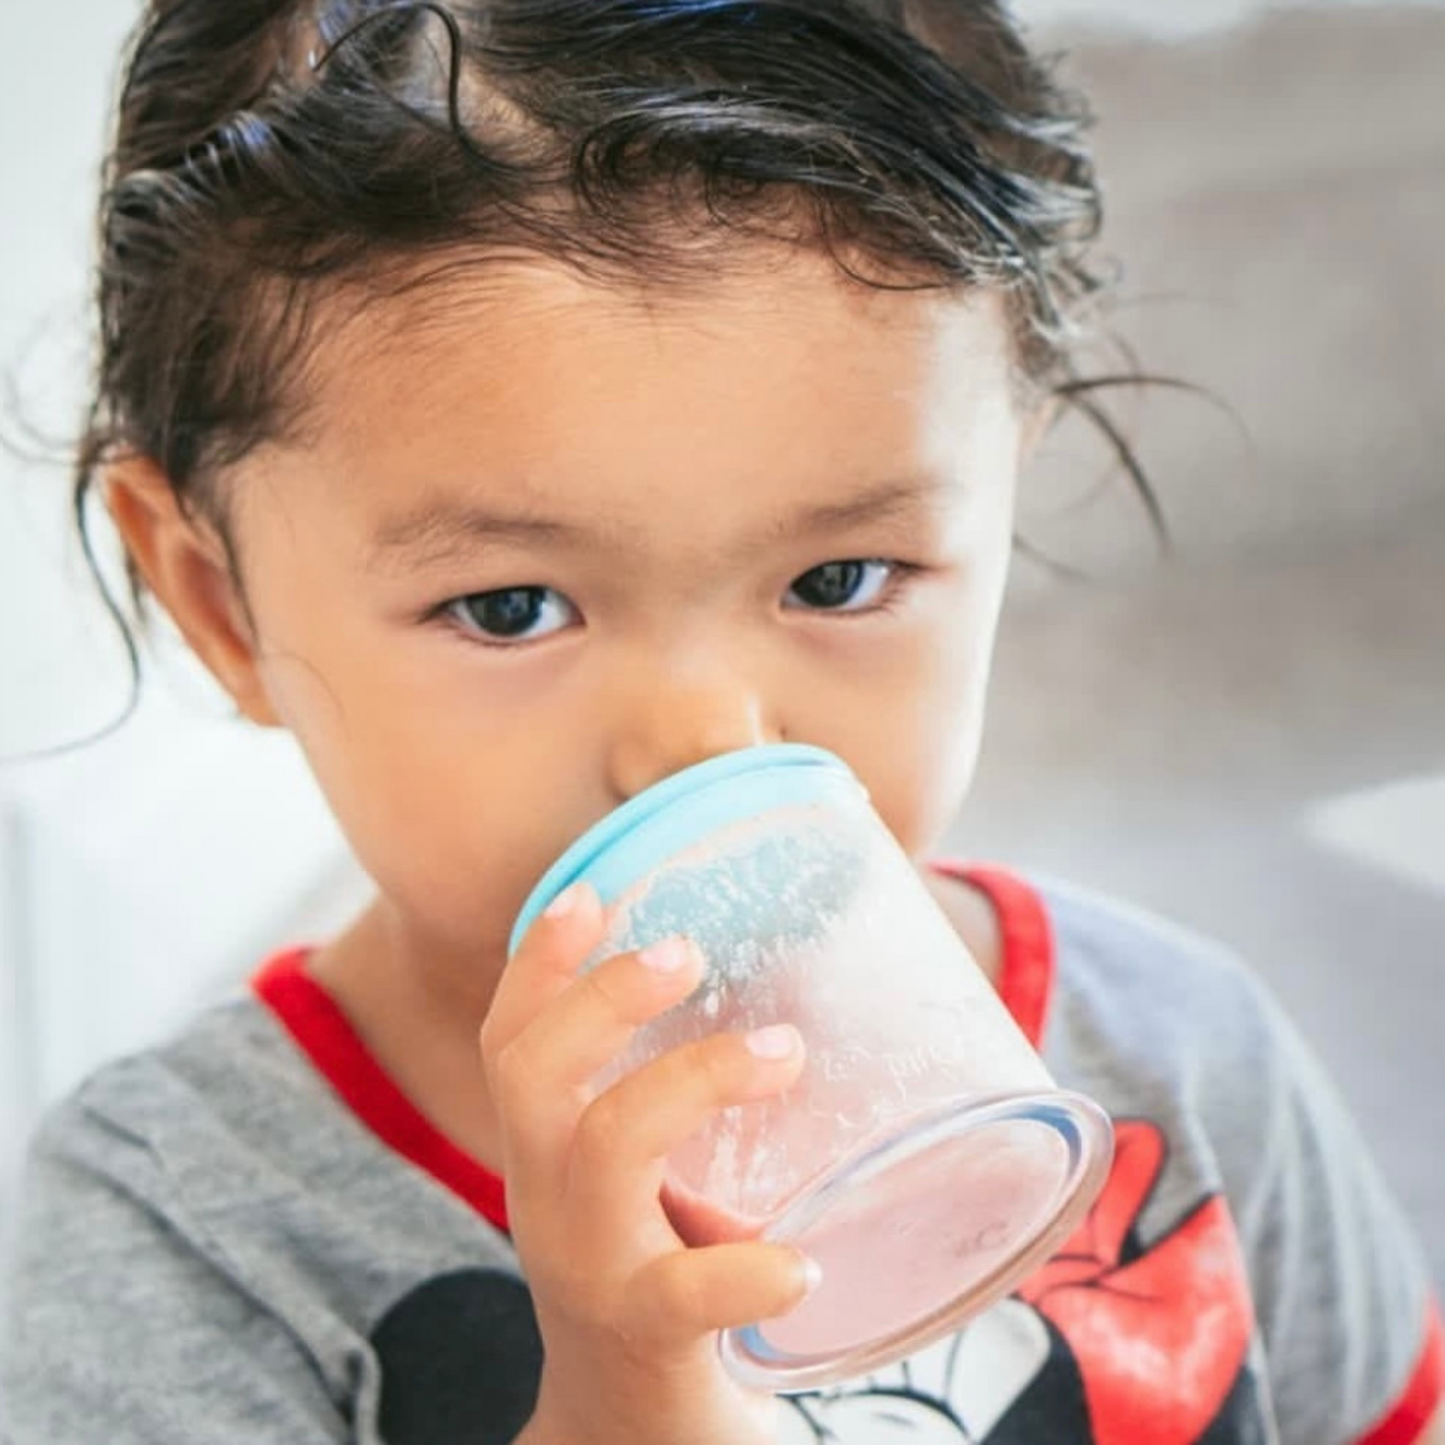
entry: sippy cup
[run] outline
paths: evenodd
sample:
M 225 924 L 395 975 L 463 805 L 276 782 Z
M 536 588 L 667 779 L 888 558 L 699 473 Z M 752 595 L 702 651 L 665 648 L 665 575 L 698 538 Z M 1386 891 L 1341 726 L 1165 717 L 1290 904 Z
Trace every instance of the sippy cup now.
M 625 1053 L 598 1081 L 602 1086 L 675 1047 L 712 1033 L 790 1021 L 801 1032 L 808 1054 L 800 1079 L 779 1097 L 726 1108 L 669 1156 L 662 1201 L 679 1236 L 692 1246 L 753 1237 L 792 1244 L 821 1264 L 821 1284 L 791 1313 L 721 1334 L 724 1364 L 744 1385 L 780 1392 L 810 1389 L 901 1359 L 999 1299 L 1049 1257 L 1085 1213 L 1108 1173 L 1113 1136 L 1106 1114 L 1088 1098 L 1059 1090 L 842 760 L 822 749 L 782 743 L 721 755 L 666 778 L 605 817 L 565 852 L 530 894 L 512 933 L 512 949 L 551 899 L 576 881 L 591 883 L 607 911 L 607 936 L 589 963 L 675 935 L 691 937 L 707 960 L 704 979 L 688 999 L 638 1030 Z

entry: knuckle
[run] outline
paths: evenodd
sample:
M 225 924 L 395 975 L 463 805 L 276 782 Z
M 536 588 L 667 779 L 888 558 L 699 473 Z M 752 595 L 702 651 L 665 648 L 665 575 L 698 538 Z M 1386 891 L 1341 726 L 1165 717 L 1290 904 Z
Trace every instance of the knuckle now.
M 668 1261 L 666 1265 L 656 1270 L 653 1284 L 657 1308 L 668 1318 L 687 1324 L 696 1324 L 706 1319 L 706 1295 L 698 1269 L 688 1267 L 692 1262 L 684 1255 L 679 1254 Z
M 686 1252 L 660 1258 L 631 1280 L 626 1307 L 629 1333 L 635 1340 L 658 1339 L 675 1339 L 679 1330 L 686 1332 L 706 1327 L 706 1295 L 699 1273 Z
M 534 928 L 523 939 L 505 964 L 506 974 L 515 979 L 531 979 L 550 972 L 553 966 L 553 950 L 548 947 L 547 939 Z
M 610 961 L 591 970 L 580 979 L 578 986 L 590 993 L 595 1003 L 610 1016 L 624 1023 L 630 1024 L 638 1021 L 638 1009 L 629 989 L 625 985 L 619 969 L 611 965 Z
M 534 985 L 546 990 L 573 977 L 584 962 L 585 953 L 578 950 L 576 943 L 559 922 L 558 926 L 542 928 L 535 925 L 522 941 L 507 965 L 508 974 L 526 979 L 528 991 Z
M 582 1114 L 573 1137 L 573 1155 L 578 1167 L 589 1173 L 612 1166 L 622 1157 L 630 1132 L 627 1112 L 618 1091 L 613 1089 L 601 1095 L 590 1103 Z
M 529 1282 L 534 1296 L 548 1301 L 552 1314 L 565 1319 L 570 1326 L 592 1332 L 604 1332 L 613 1328 L 615 1308 L 606 1290 L 599 1287 L 595 1279 L 570 1266 L 565 1266 L 549 1271 L 529 1265 Z
M 702 1042 L 697 1051 L 697 1065 L 703 1077 L 710 1098 L 720 1101 L 726 1100 L 739 1090 L 740 1082 L 739 1053 L 735 1040 L 727 1036 L 719 1036 Z
M 519 1098 L 529 1090 L 529 1082 L 532 1066 L 531 1051 L 521 1038 L 510 1042 L 491 1057 L 490 1068 L 493 1090 L 505 1112 L 508 1102 Z
M 500 1035 L 500 1025 L 493 1014 L 488 1015 L 482 1024 L 478 1033 L 478 1043 L 484 1065 L 491 1068 L 505 1047 L 505 1041 Z

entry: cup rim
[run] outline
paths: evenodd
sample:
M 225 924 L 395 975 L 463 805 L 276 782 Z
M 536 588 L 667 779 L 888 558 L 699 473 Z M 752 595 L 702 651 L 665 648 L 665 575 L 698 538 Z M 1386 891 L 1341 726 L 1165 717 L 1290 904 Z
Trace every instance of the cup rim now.
M 766 1321 L 719 1332 L 718 1348 L 727 1372 L 748 1388 L 780 1394 L 822 1388 L 895 1363 L 961 1328 L 964 1323 L 1000 1301 L 1058 1250 L 1091 1208 L 1107 1180 L 1115 1154 L 1112 1118 L 1096 1100 L 1072 1090 L 996 1094 L 963 1101 L 919 1116 L 909 1128 L 832 1170 L 763 1231 L 763 1241 L 787 1243 L 806 1232 L 848 1190 L 917 1152 L 1004 1124 L 1026 1121 L 1054 1129 L 1067 1143 L 1069 1157 L 1056 1193 L 1054 1213 L 986 1276 L 909 1324 L 834 1352 L 813 1355 L 795 1354 L 769 1343 L 763 1333 Z
M 655 815 L 684 798 L 750 774 L 771 770 L 808 768 L 853 777 L 846 763 L 834 753 L 815 745 L 795 743 L 756 744 L 714 756 L 675 772 L 631 797 L 593 824 L 556 859 L 530 891 L 517 917 L 509 940 L 508 955 L 513 954 L 535 919 L 556 896 L 587 871 L 614 844 Z

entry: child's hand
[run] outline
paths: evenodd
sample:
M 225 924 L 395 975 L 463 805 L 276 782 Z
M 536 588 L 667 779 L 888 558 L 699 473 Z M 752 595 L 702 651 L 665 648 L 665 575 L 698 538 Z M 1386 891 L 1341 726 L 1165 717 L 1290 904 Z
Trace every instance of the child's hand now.
M 722 1369 L 714 1341 L 717 1330 L 784 1313 L 802 1300 L 809 1286 L 807 1260 L 792 1248 L 753 1242 L 685 1248 L 658 1200 L 665 1156 L 720 1108 L 778 1093 L 798 1076 L 804 1049 L 794 1031 L 760 1040 L 756 1048 L 736 1035 L 719 1035 L 679 1048 L 594 1096 L 588 1082 L 624 1048 L 636 1028 L 688 996 L 703 970 L 695 949 L 679 943 L 610 958 L 579 979 L 576 971 L 603 936 L 602 911 L 595 893 L 584 886 L 570 892 L 533 926 L 506 971 L 480 1035 L 485 1070 L 501 1127 L 510 1222 L 535 1303 L 546 1352 L 537 1410 L 521 1439 L 539 1445 L 758 1445 L 772 1439 L 773 1401 L 739 1387 Z

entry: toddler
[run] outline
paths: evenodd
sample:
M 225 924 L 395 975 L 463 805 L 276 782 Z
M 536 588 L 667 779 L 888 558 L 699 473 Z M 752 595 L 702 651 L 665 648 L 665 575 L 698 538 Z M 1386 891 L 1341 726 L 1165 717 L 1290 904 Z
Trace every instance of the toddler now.
M 101 211 L 99 379 L 77 483 L 104 496 L 142 592 L 165 609 L 247 719 L 295 735 L 376 894 L 341 936 L 265 961 L 249 989 L 159 1047 L 105 1067 L 48 1118 L 35 1141 L 5 1305 L 2 1436 L 8 1445 L 808 1445 L 987 1441 L 991 1445 L 1413 1445 L 1443 1441 L 1441 1328 L 1420 1253 L 1318 1069 L 1250 974 L 1211 946 L 1084 892 L 934 855 L 973 772 L 1020 468 L 1079 377 L 1075 358 L 1097 284 L 1088 256 L 1100 213 L 1080 107 L 987 0 L 152 0 L 128 57 Z M 778 740 L 819 744 L 844 757 L 1060 1084 L 1095 1096 L 1114 1117 L 1119 1149 L 1107 1187 L 1079 1233 L 1011 1298 L 908 1362 L 828 1390 L 776 1399 L 744 1391 L 719 1366 L 716 1331 L 790 1310 L 816 1281 L 812 1262 L 776 1243 L 683 1247 L 659 1202 L 661 1159 L 719 1108 L 777 1095 L 797 1076 L 806 1044 L 788 1027 L 689 1045 L 600 1093 L 589 1084 L 640 1025 L 690 993 L 702 964 L 684 939 L 578 971 L 600 933 L 600 903 L 586 888 L 561 895 L 508 961 L 507 934 L 529 888 L 563 847 L 620 802 L 701 758 Z

